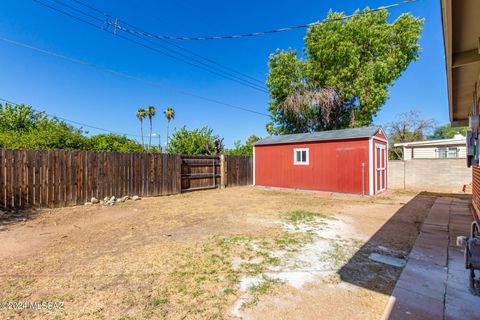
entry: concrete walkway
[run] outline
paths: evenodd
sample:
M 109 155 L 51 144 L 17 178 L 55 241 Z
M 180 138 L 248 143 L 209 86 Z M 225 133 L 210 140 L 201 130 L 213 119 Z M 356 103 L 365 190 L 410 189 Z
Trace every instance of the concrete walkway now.
M 463 249 L 456 246 L 456 237 L 460 235 L 469 235 L 470 225 L 472 219 L 469 207 L 469 201 L 450 198 L 439 198 L 433 205 L 409 256 L 408 262 L 401 275 L 392 294 L 390 313 L 385 318 L 394 320 L 401 319 L 463 319 L 480 319 L 480 298 L 471 294 L 468 288 L 469 274 L 464 265 Z

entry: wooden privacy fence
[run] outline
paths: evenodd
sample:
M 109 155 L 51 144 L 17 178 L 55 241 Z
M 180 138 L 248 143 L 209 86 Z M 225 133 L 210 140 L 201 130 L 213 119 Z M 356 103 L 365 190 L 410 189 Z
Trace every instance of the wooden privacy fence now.
M 85 204 L 93 197 L 100 199 L 112 196 L 120 197 L 126 195 L 153 196 L 168 195 L 182 192 L 229 186 L 247 185 L 252 183 L 252 157 L 234 156 L 212 157 L 160 154 L 52 150 L 16 150 L 0 149 L 0 208 L 5 209 L 55 207 L 60 207 Z
M 59 207 L 83 204 L 93 197 L 100 199 L 107 196 L 139 195 L 144 196 L 166 195 L 180 192 L 180 179 L 179 170 L 181 163 L 181 158 L 177 155 L 137 153 L 94 152 L 88 151 L 38 150 L 0 150 L 0 206 L 4 208 L 53 207 Z
M 226 187 L 249 185 L 253 185 L 253 157 L 247 156 L 225 156 L 225 162 Z

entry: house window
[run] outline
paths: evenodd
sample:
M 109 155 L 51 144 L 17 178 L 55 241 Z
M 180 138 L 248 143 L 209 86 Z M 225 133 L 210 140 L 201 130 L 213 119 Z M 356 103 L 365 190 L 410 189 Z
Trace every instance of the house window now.
M 294 164 L 297 165 L 308 165 L 309 163 L 309 148 L 295 148 L 294 151 Z
M 454 147 L 442 147 L 436 149 L 436 158 L 458 158 L 459 151 L 458 148 Z

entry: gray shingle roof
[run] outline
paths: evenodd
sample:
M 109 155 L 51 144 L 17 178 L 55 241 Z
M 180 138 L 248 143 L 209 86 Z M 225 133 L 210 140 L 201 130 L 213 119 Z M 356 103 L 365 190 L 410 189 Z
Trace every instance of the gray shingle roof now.
M 334 140 L 343 139 L 366 138 L 374 136 L 381 127 L 377 126 L 373 126 L 367 127 L 345 129 L 316 132 L 296 134 L 283 135 L 279 136 L 270 136 L 260 140 L 253 145 L 259 145 L 282 144 L 289 143 L 308 142 L 317 141 Z

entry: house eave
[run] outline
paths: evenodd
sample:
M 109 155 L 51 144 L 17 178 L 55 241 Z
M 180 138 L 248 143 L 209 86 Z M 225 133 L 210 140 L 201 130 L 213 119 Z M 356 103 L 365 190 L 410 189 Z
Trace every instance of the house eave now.
M 468 118 L 474 112 L 473 108 L 474 94 L 478 80 L 480 71 L 480 53 L 479 48 L 480 26 L 480 21 L 477 16 L 480 11 L 480 1 L 474 0 L 464 0 L 460 1 L 444 0 L 440 0 L 443 33 L 448 96 L 449 114 L 450 122 L 453 127 L 464 126 L 468 125 Z

